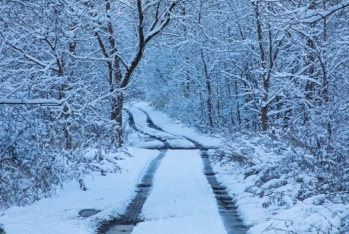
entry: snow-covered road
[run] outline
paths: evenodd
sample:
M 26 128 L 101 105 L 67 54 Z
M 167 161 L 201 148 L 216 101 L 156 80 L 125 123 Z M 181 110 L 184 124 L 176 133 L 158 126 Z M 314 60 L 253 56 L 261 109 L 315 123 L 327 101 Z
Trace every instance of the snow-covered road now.
M 208 136 L 183 125 L 180 121 L 170 118 L 164 113 L 154 110 L 146 103 L 138 103 L 127 107 L 125 114 L 130 113 L 134 120 L 133 125 L 136 131 L 127 126 L 128 147 L 123 149 L 128 153 L 114 152 L 92 148 L 86 150 L 84 157 L 89 158 L 100 155 L 104 158 L 98 166 L 107 170 L 107 176 L 98 171 L 80 175 L 88 189 L 84 192 L 79 188 L 79 184 L 76 180 L 65 183 L 63 188 L 51 197 L 43 198 L 26 207 L 14 207 L 0 210 L 0 228 L 4 228 L 7 234 L 81 234 L 104 233 L 116 224 L 109 220 L 124 221 L 130 220 L 135 225 L 130 227 L 130 232 L 118 232 L 113 229 L 108 233 L 159 234 L 183 233 L 198 234 L 230 234 L 245 233 L 246 229 L 242 223 L 240 217 L 244 219 L 244 224 L 249 227 L 247 233 L 254 234 L 266 233 L 271 234 L 290 232 L 295 233 L 315 233 L 322 232 L 340 234 L 347 227 L 346 218 L 349 213 L 348 205 L 328 201 L 324 206 L 313 202 L 322 197 L 311 197 L 303 201 L 297 200 L 296 179 L 292 176 L 282 179 L 288 183 L 272 189 L 276 193 L 284 194 L 281 201 L 271 195 L 262 197 L 253 189 L 262 189 L 255 184 L 262 175 L 252 174 L 246 176 L 249 171 L 238 163 L 216 164 L 211 163 L 208 149 L 218 148 L 223 138 Z M 271 144 L 263 145 L 260 137 L 241 136 L 228 144 L 239 153 L 266 163 L 276 160 L 280 157 L 278 148 L 274 149 Z M 121 173 L 112 173 L 111 162 L 116 162 L 121 169 Z M 263 165 L 259 165 L 253 170 L 257 172 Z M 100 230 L 105 222 L 108 229 Z M 308 178 L 304 172 L 299 178 Z M 82 214 L 89 210 L 91 216 Z M 118 229 L 129 228 L 125 226 L 117 226 Z M 269 201 L 270 207 L 264 207 Z M 265 185 L 275 180 L 271 179 Z
M 208 158 L 206 147 L 190 138 L 164 131 L 154 123 L 146 111 L 140 108 L 134 107 L 129 107 L 127 112 L 130 116 L 130 124 L 136 131 L 140 132 L 150 138 L 154 141 L 158 141 L 155 145 L 150 147 L 161 148 L 166 150 L 159 168 L 151 174 L 144 176 L 153 178 L 145 183 L 152 187 L 149 194 L 148 188 L 146 190 L 140 190 L 138 195 L 128 207 L 128 210 L 132 210 L 132 206 L 138 206 L 137 197 L 142 201 L 143 208 L 138 217 L 136 223 L 131 212 L 131 217 L 127 217 L 128 213 L 119 220 L 116 220 L 117 225 L 111 227 L 107 234 L 118 233 L 118 226 L 128 223 L 136 224 L 132 233 L 138 233 L 142 234 L 153 233 L 198 233 L 203 234 L 222 233 L 245 233 L 246 230 L 239 219 L 232 198 L 225 192 L 225 188 L 218 183 L 216 179 Z M 143 198 L 147 196 L 145 203 Z M 196 147 L 196 151 L 191 149 Z
M 143 208 L 141 215 L 145 221 L 138 224 L 132 233 L 138 234 L 155 233 L 177 234 L 178 233 L 185 234 L 202 233 L 200 234 L 226 233 L 218 211 L 214 195 L 211 188 L 202 172 L 202 164 L 200 155 L 198 150 L 169 150 L 155 175 L 153 188 Z
M 207 155 L 207 148 L 214 148 L 220 143 L 213 139 L 195 134 L 189 129 L 184 130 L 180 123 L 158 122 L 156 116 L 153 123 L 148 114 L 150 110 L 148 105 L 140 105 L 127 108 L 127 112 L 133 117 L 135 131 L 129 137 L 130 146 L 128 151 L 133 157 L 116 155 L 111 157 L 120 157 L 119 164 L 123 173 L 104 176 L 97 172 L 83 177 L 88 191 L 81 191 L 76 181 L 70 182 L 55 196 L 43 199 L 27 207 L 13 207 L 0 214 L 0 222 L 4 227 L 7 234 L 54 234 L 77 233 L 86 234 L 95 232 L 112 234 L 131 232 L 120 232 L 123 223 L 134 224 L 131 228 L 133 234 L 216 234 L 245 233 L 245 229 L 239 220 L 236 208 L 232 199 L 216 179 Z M 98 211 L 89 217 L 83 217 L 79 215 L 83 209 L 90 209 Z M 107 224 L 102 232 L 101 223 Z M 113 218 L 114 222 L 101 222 Z M 92 156 L 96 153 L 92 150 L 88 153 Z M 161 128 L 154 124 L 161 124 Z

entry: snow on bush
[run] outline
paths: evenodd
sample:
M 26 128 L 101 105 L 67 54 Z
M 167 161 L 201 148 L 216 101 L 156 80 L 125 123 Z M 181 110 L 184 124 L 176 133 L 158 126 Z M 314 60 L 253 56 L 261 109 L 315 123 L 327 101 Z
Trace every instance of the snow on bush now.
M 238 185 L 244 187 L 236 197 L 242 214 L 248 224 L 252 226 L 249 233 L 305 233 L 309 232 L 324 233 L 345 233 L 349 231 L 349 195 L 349 182 L 347 174 L 349 163 L 337 154 L 327 153 L 327 157 L 315 155 L 313 150 L 286 139 L 273 139 L 267 135 L 251 136 L 239 134 L 234 138 L 226 141 L 223 147 L 213 152 L 213 159 L 224 168 L 230 168 L 221 178 L 225 183 L 232 184 L 231 188 L 234 193 Z M 241 202 L 251 196 L 250 201 L 254 211 L 259 210 L 264 214 L 264 220 L 253 217 L 250 204 Z M 242 181 L 231 181 L 232 175 L 242 179 Z
M 118 155 L 123 152 L 116 152 L 114 135 L 110 133 L 112 126 L 107 122 L 86 123 L 76 118 L 77 122 L 73 122 L 70 129 L 73 137 L 73 149 L 65 150 L 65 140 L 63 130 L 63 124 L 59 118 L 54 118 L 57 113 L 49 113 L 39 108 L 26 107 L 22 106 L 6 106 L 0 115 L 0 210 L 6 209 L 13 205 L 22 206 L 28 205 L 42 198 L 51 196 L 61 188 L 66 181 L 83 179 L 84 175 L 98 170 L 101 174 L 114 173 L 120 170 L 117 165 Z

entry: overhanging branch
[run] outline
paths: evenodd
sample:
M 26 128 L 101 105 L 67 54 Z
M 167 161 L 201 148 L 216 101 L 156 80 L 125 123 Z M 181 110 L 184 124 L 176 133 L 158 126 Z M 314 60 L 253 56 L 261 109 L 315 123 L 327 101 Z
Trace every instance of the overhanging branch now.
M 62 104 L 62 103 L 66 101 L 66 99 L 62 99 L 60 100 L 52 98 L 50 99 L 0 99 L 0 106 L 1 104 L 16 105 L 34 105 L 53 106 L 58 106 Z

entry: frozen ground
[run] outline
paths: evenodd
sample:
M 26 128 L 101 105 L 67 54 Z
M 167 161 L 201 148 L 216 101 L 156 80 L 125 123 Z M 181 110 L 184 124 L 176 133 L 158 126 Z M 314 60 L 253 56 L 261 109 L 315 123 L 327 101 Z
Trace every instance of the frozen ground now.
M 345 201 L 347 195 L 337 194 L 331 194 L 331 200 L 323 195 L 317 196 L 310 196 L 303 200 L 299 200 L 299 192 L 309 191 L 317 180 L 311 172 L 294 169 L 291 160 L 286 168 L 284 159 L 295 153 L 288 146 L 281 143 L 273 144 L 272 140 L 266 142 L 259 136 L 246 136 L 238 134 L 226 144 L 238 155 L 247 155 L 250 162 L 257 166 L 252 167 L 234 161 L 229 162 L 217 163 L 213 166 L 219 181 L 226 186 L 231 196 L 235 197 L 239 206 L 238 210 L 246 225 L 250 226 L 248 233 L 255 234 L 312 233 L 342 234 L 348 233 L 349 219 L 349 206 Z M 146 111 L 156 124 L 169 133 L 181 135 L 194 140 L 206 146 L 217 148 L 226 139 L 219 139 L 206 136 L 184 126 L 177 119 L 171 119 L 165 114 L 159 111 L 155 111 L 146 103 L 139 103 L 134 106 Z M 299 150 L 298 154 L 304 157 L 312 157 Z M 273 173 L 279 171 L 280 178 L 273 178 Z
M 129 137 L 131 145 L 128 152 L 134 157 L 126 157 L 118 162 L 123 171 L 119 173 L 103 176 L 98 173 L 85 176 L 84 181 L 88 190 L 83 192 L 76 181 L 66 184 L 63 190 L 54 197 L 43 199 L 28 207 L 13 207 L 0 214 L 0 221 L 8 234 L 35 234 L 94 233 L 99 221 L 123 213 L 135 194 L 136 185 L 139 181 L 150 161 L 158 155 L 159 150 L 149 150 L 140 148 L 163 147 L 163 142 L 147 138 L 146 134 L 131 133 Z M 255 173 L 250 173 L 246 177 L 249 168 L 233 162 L 215 163 L 214 170 L 219 173 L 216 177 L 227 187 L 227 191 L 236 199 L 239 206 L 238 210 L 247 225 L 251 226 L 249 233 L 253 234 L 300 233 L 345 233 L 340 228 L 347 225 L 345 219 L 349 214 L 349 205 L 332 203 L 321 197 L 311 197 L 302 201 L 297 200 L 299 185 L 296 181 L 300 178 L 305 181 L 313 179 L 304 173 L 297 175 L 286 175 L 278 179 L 270 179 L 257 188 L 256 184 L 260 178 Z M 197 150 L 169 150 L 155 175 L 153 189 L 145 203 L 141 214 L 144 220 L 135 227 L 132 233 L 139 234 L 175 234 L 179 233 L 198 234 L 221 234 L 226 233 L 218 212 L 213 193 L 202 172 L 202 163 Z M 222 140 L 203 135 L 158 111 L 154 111 L 147 103 L 139 103 L 128 108 L 134 113 L 138 128 L 146 133 L 158 135 L 174 146 L 179 147 L 193 146 L 191 142 L 178 138 L 184 136 L 208 147 L 216 148 L 220 145 Z M 237 153 L 251 156 L 249 160 L 263 170 L 263 166 L 277 165 L 283 159 L 283 154 L 279 154 L 271 147 L 262 146 L 258 137 L 250 138 L 239 136 L 230 144 Z M 154 122 L 168 133 L 161 132 L 148 127 L 145 114 L 139 108 L 146 111 Z M 94 209 L 101 212 L 93 216 L 86 218 L 81 217 L 78 212 L 84 209 Z M 269 193 L 261 195 L 261 188 Z
M 136 186 L 139 182 L 149 162 L 159 154 L 158 150 L 141 149 L 141 147 L 163 146 L 163 142 L 147 139 L 146 134 L 132 133 L 129 138 L 133 143 L 134 147 L 129 147 L 128 151 L 133 157 L 124 156 L 122 160 L 117 161 L 122 169 L 122 173 L 110 174 L 103 176 L 98 173 L 85 176 L 84 182 L 88 190 L 82 192 L 77 181 L 70 182 L 55 196 L 41 200 L 27 207 L 13 207 L 4 211 L 0 218 L 0 223 L 4 225 L 7 234 L 85 233 L 94 233 L 99 222 L 112 216 L 114 217 L 124 213 L 126 207 L 135 195 Z M 189 233 L 208 233 L 226 234 L 225 229 L 220 217 L 215 201 L 214 195 L 202 171 L 202 162 L 198 150 L 189 150 L 173 151 L 169 150 L 155 176 L 153 189 L 143 208 L 142 215 L 144 221 L 136 226 L 133 233 Z M 165 133 L 148 127 L 145 114 L 137 108 L 132 109 L 138 128 L 147 133 L 165 139 L 171 147 L 187 148 L 195 147 L 193 143 L 170 133 Z M 93 209 L 100 212 L 95 215 L 85 218 L 80 216 L 79 212 L 85 209 Z M 169 122 L 168 126 L 173 125 L 173 129 L 180 127 Z
M 122 169 L 122 173 L 110 174 L 103 176 L 98 173 L 85 176 L 84 182 L 88 190 L 83 192 L 79 187 L 78 182 L 74 181 L 65 185 L 63 190 L 56 196 L 38 201 L 31 205 L 26 207 L 13 207 L 5 211 L 0 217 L 0 221 L 4 226 L 7 234 L 35 234 L 90 233 L 94 233 L 98 219 L 107 219 L 111 215 L 115 215 L 123 213 L 127 205 L 131 200 L 134 195 L 135 186 L 138 182 L 149 161 L 157 155 L 159 151 L 134 148 L 130 148 L 129 153 L 135 157 L 125 157 L 124 160 L 120 160 L 119 164 Z M 82 218 L 78 213 L 83 209 L 93 209 L 100 210 L 99 214 L 86 218 Z
M 198 150 L 169 150 L 162 162 L 154 178 L 153 190 L 143 206 L 142 217 L 146 220 L 138 224 L 132 233 L 137 234 L 151 234 L 158 233 L 175 234 L 179 233 L 184 234 L 191 234 L 195 233 L 206 234 L 211 234 L 213 233 L 222 234 L 226 233 L 224 226 L 219 215 L 214 195 L 211 188 L 202 172 L 202 163 Z
M 152 120 L 156 123 L 156 125 L 160 127 L 165 131 L 172 134 L 186 137 L 199 143 L 209 148 L 215 148 L 219 146 L 221 142 L 221 139 L 217 138 L 210 137 L 202 134 L 198 132 L 192 128 L 187 127 L 181 124 L 181 122 L 175 119 L 172 119 L 162 112 L 154 110 L 150 105 L 144 102 L 133 104 L 132 108 L 139 108 L 147 112 Z

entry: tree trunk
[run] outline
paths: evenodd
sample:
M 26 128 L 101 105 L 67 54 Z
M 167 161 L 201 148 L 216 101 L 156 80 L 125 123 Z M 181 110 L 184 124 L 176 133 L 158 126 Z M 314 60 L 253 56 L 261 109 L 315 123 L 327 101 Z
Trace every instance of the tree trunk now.
M 309 67 L 307 71 L 307 76 L 310 78 L 315 79 L 315 55 L 314 53 L 315 49 L 315 45 L 314 38 L 312 37 L 307 37 L 307 41 L 306 46 L 308 47 L 309 51 L 306 57 L 306 63 Z M 305 97 L 308 101 L 312 103 L 314 101 L 315 95 L 315 85 L 312 81 L 308 80 L 305 86 Z M 309 115 L 307 112 L 307 107 L 305 103 L 304 105 L 304 124 L 306 124 L 309 120 Z M 316 8 L 316 3 L 315 1 L 311 1 L 311 5 L 310 5 L 309 9 L 312 10 Z M 310 25 L 311 35 L 313 32 L 315 27 L 315 23 L 311 23 Z
M 70 132 L 71 121 L 70 118 L 71 117 L 69 107 L 66 102 L 65 104 L 64 102 L 63 111 L 63 116 L 64 120 L 63 129 L 65 141 L 65 149 L 69 151 L 70 150 L 72 149 L 72 138 Z M 68 89 L 68 86 L 65 82 L 60 88 L 60 99 L 62 99 L 66 98 L 66 93 Z M 59 77 L 63 77 L 64 73 L 63 71 L 63 67 L 61 61 L 57 59 L 57 63 L 59 68 L 58 75 Z
M 123 143 L 123 129 L 122 124 L 123 120 L 122 116 L 122 112 L 124 100 L 123 94 L 122 92 L 118 92 L 115 97 L 113 97 L 112 101 L 112 105 L 111 120 L 115 120 L 117 125 L 116 134 L 117 132 L 117 141 L 120 147 Z
M 66 140 L 65 146 L 66 150 L 72 150 L 72 137 L 70 133 L 71 119 L 71 114 L 69 108 L 69 106 L 65 103 L 63 108 L 64 118 L 64 128 L 65 142 Z M 76 45 L 75 41 L 69 43 L 69 52 L 73 54 L 75 54 Z M 66 96 L 66 91 L 68 90 L 68 86 L 69 85 L 66 84 L 62 85 L 62 97 L 60 98 L 65 98 Z M 60 76 L 63 76 L 63 69 L 62 71 L 60 67 L 59 75 L 60 73 Z M 72 61 L 69 65 L 69 66 L 74 67 L 74 63 Z M 68 76 L 72 77 L 73 76 L 73 72 L 70 72 L 72 73 Z M 60 62 L 57 64 L 61 64 Z
M 211 83 L 210 79 L 210 75 L 208 72 L 208 70 L 206 62 L 204 56 L 202 49 L 201 52 L 201 56 L 204 67 L 205 77 L 206 81 L 207 95 L 207 106 L 209 122 L 211 128 L 213 128 L 212 108 L 212 99 L 211 101 L 212 96 Z
M 186 80 L 184 86 L 184 96 L 185 98 L 189 98 L 190 94 L 190 70 L 187 68 L 189 68 L 190 60 L 189 56 L 186 56 L 185 59 L 185 64 L 186 70 L 185 68 L 186 75 L 185 73 Z M 185 20 L 186 14 L 186 10 L 185 1 L 183 1 L 182 4 L 182 14 L 183 20 Z M 187 27 L 185 23 L 183 24 L 183 28 L 185 39 L 186 40 L 188 40 L 188 36 Z
M 261 115 L 262 127 L 262 131 L 264 132 L 266 131 L 268 126 L 267 125 L 268 118 L 267 117 L 267 107 L 265 106 L 264 105 L 261 109 Z
M 235 84 L 234 90 L 235 88 L 236 105 L 237 115 L 237 119 L 239 127 L 240 129 L 242 121 L 241 120 L 241 115 L 240 110 L 239 99 L 237 98 L 239 94 L 238 84 L 237 83 L 237 79 L 235 79 L 234 86 Z
M 128 66 L 125 64 L 118 54 L 117 46 L 117 42 L 114 35 L 114 31 L 112 23 L 113 21 L 110 13 L 111 7 L 110 0 L 106 0 L 105 8 L 107 15 L 106 28 L 103 28 L 108 35 L 107 38 L 109 44 L 104 43 L 103 39 L 100 34 L 96 30 L 95 35 L 102 52 L 107 62 L 109 75 L 110 91 L 112 95 L 111 114 L 111 120 L 115 120 L 117 125 L 117 139 L 120 147 L 123 143 L 122 118 L 122 111 L 124 99 L 121 89 L 127 88 L 132 75 L 142 58 L 147 43 L 162 31 L 167 26 L 170 21 L 170 14 L 169 14 L 176 5 L 177 1 L 172 2 L 165 12 L 168 12 L 160 17 L 159 16 L 160 12 L 159 9 L 160 3 L 154 5 L 156 10 L 155 19 L 147 34 L 146 35 L 144 29 L 145 25 L 144 23 L 145 11 L 143 5 L 142 0 L 136 0 L 136 3 L 138 15 L 138 45 L 133 57 Z M 125 67 L 125 71 L 123 74 L 120 68 L 120 62 Z M 116 94 L 112 93 L 116 91 Z
M 71 150 L 72 148 L 72 137 L 70 133 L 70 127 L 71 125 L 70 120 L 70 116 L 69 109 L 67 105 L 64 105 L 63 109 L 64 117 L 64 126 L 65 144 L 65 149 L 67 150 Z
M 266 66 L 267 64 L 266 57 L 263 45 L 263 39 L 262 22 L 260 21 L 259 2 L 254 2 L 252 3 L 254 7 L 256 20 L 257 34 L 260 53 L 260 61 L 263 72 L 263 90 L 264 92 L 262 100 L 261 109 L 261 118 L 262 130 L 264 133 L 267 129 L 267 122 L 268 120 L 267 116 L 268 104 L 267 105 L 268 98 L 269 80 L 269 76 L 267 75 Z

